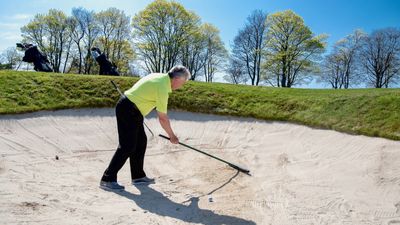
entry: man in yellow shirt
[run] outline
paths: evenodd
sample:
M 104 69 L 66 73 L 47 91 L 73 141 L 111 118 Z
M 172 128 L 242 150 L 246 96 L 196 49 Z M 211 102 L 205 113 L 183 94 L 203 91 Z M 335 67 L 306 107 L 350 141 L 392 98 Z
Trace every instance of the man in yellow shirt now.
M 189 71 L 184 66 L 175 66 L 166 74 L 158 73 L 154 73 L 140 79 L 131 89 L 127 90 L 118 102 L 116 108 L 116 112 L 119 140 L 119 145 L 108 167 L 103 174 L 100 184 L 100 187 L 104 189 L 124 189 L 124 186 L 117 184 L 117 174 L 129 157 L 130 161 L 131 177 L 134 185 L 138 184 L 153 183 L 154 180 L 147 177 L 143 169 L 144 159 L 147 143 L 147 138 L 144 130 L 143 121 L 143 117 L 147 115 L 152 109 L 156 108 L 159 119 L 159 122 L 170 138 L 171 143 L 178 144 L 179 140 L 171 128 L 169 119 L 167 115 L 167 109 L 169 93 L 181 87 L 191 76 Z

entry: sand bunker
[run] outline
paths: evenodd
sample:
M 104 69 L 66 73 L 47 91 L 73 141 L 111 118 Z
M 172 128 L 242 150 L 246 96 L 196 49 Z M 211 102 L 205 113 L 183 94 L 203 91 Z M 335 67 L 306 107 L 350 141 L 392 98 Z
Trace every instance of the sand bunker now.
M 170 112 L 173 126 L 181 141 L 222 158 L 245 166 L 250 169 L 252 176 L 239 173 L 220 162 L 178 145 L 173 145 L 161 138 L 148 135 L 149 141 L 145 161 L 145 168 L 149 177 L 156 177 L 156 184 L 137 187 L 130 186 L 129 166 L 125 165 L 119 175 L 119 182 L 127 187 L 125 192 L 106 192 L 98 187 L 99 180 L 117 146 L 116 122 L 113 109 L 84 109 L 36 113 L 0 117 L 0 218 L 1 224 L 137 224 L 143 225 L 188 224 L 218 225 L 223 224 L 274 224 L 278 225 L 295 224 L 377 224 L 400 224 L 400 142 L 377 138 L 350 135 L 328 130 L 314 129 L 293 124 L 180 112 Z M 147 122 L 155 134 L 163 133 L 155 116 L 150 116 Z

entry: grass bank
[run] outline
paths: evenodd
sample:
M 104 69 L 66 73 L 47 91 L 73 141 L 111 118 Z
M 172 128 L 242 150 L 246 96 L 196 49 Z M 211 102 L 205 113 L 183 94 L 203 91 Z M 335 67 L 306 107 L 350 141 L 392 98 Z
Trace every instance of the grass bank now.
M 400 140 L 400 89 L 358 89 L 344 90 L 288 89 L 214 83 L 189 82 L 183 89 L 173 93 L 170 98 L 169 107 L 188 111 L 227 115 L 241 116 L 269 120 L 287 121 L 315 127 L 331 129 L 354 134 L 383 137 L 395 140 Z M 113 107 L 119 96 L 108 81 L 113 80 L 124 90 L 130 87 L 138 79 L 130 77 L 117 77 L 86 75 L 58 74 L 12 71 L 0 71 L 0 114 L 22 113 L 43 110 L 90 107 Z

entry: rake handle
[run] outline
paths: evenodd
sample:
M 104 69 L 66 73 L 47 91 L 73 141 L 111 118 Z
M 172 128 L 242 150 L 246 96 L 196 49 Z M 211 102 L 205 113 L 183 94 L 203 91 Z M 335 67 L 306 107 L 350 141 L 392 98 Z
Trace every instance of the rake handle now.
M 179 142 L 179 144 L 188 148 L 196 151 L 206 155 L 210 157 L 225 163 L 226 164 L 235 169 L 241 172 L 245 173 L 249 175 L 249 170 L 242 168 L 239 166 L 229 162 L 217 157 L 205 152 L 188 145 L 183 143 Z M 161 134 L 159 134 L 159 136 L 165 139 L 170 140 L 170 138 L 165 136 Z

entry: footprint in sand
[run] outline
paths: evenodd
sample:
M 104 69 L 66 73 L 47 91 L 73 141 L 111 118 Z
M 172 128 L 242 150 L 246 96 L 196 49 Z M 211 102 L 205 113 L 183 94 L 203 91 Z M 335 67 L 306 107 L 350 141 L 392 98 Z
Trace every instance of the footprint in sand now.
M 388 225 L 400 225 L 400 220 L 390 220 L 388 223 Z
M 5 173 L 6 169 L 5 171 L 5 166 L 4 162 L 1 161 L 0 164 L 0 174 L 1 174 Z
M 287 154 L 285 153 L 281 154 L 278 157 L 278 166 L 281 167 L 286 167 L 286 164 L 287 166 L 290 162 Z
M 396 209 L 397 207 L 396 213 L 399 214 L 400 214 L 400 202 L 396 203 L 398 204 L 395 204 Z
M 47 205 L 43 204 L 40 204 L 36 202 L 23 202 L 19 204 L 20 207 L 25 208 L 29 208 L 35 211 L 39 209 L 40 207 L 45 206 Z

